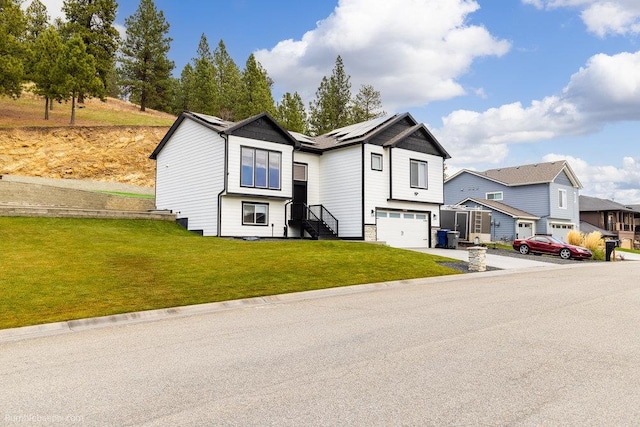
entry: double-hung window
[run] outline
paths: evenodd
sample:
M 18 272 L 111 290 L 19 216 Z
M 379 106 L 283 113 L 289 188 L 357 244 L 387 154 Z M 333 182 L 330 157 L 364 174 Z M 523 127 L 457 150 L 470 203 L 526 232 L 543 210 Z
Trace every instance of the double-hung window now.
M 281 189 L 281 152 L 270 151 L 249 147 L 242 147 L 241 152 L 241 186 L 245 187 L 249 187 L 273 189 Z
M 243 210 L 243 225 L 268 225 L 268 204 L 257 203 L 243 202 L 242 206 Z
M 558 195 L 559 196 L 558 203 L 558 207 L 561 209 L 567 209 L 567 191 L 563 189 L 560 189 Z
M 416 160 L 410 160 L 410 186 L 413 188 L 418 188 L 427 189 L 427 162 Z

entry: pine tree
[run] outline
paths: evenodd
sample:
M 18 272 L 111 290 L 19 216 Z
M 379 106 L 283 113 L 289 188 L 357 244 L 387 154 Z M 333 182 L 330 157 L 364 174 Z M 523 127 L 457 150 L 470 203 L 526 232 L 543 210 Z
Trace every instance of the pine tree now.
M 357 123 L 370 120 L 379 117 L 383 116 L 387 113 L 381 108 L 383 107 L 380 92 L 375 90 L 372 85 L 362 85 L 353 102 L 351 109 L 351 117 L 353 123 Z
M 26 24 L 26 41 L 33 43 L 38 37 L 49 25 L 49 17 L 46 6 L 39 0 L 32 0 L 25 12 Z
M 25 76 L 24 62 L 27 56 L 26 46 L 22 41 L 25 35 L 25 20 L 24 15 L 21 9 L 19 0 L 0 0 L 0 96 L 5 95 L 13 97 L 19 97 L 22 91 L 22 83 Z
M 255 58 L 254 54 L 250 54 L 242 75 L 242 90 L 241 97 L 235 119 L 240 120 L 264 112 L 266 112 L 274 116 L 276 111 L 271 89 L 270 81 L 266 72 L 259 62 Z
M 75 110 L 77 97 L 81 94 L 95 93 L 99 91 L 103 84 L 97 75 L 96 70 L 96 62 L 93 55 L 89 54 L 84 43 L 79 35 L 75 35 L 65 43 L 61 56 L 58 59 L 56 66 L 56 71 L 60 76 L 64 76 L 63 80 L 58 88 L 59 93 L 64 93 L 63 99 L 72 99 L 71 125 L 75 125 Z
M 109 74 L 114 70 L 116 53 L 119 43 L 119 34 L 113 25 L 115 20 L 117 8 L 116 0 L 64 0 L 63 8 L 67 21 L 64 26 L 66 36 L 79 35 L 86 47 L 88 53 L 95 57 L 95 66 L 101 85 L 88 95 L 104 97 L 108 84 Z M 85 93 L 79 93 L 79 102 L 83 99 Z M 91 83 L 87 86 L 94 87 Z
M 216 115 L 223 119 L 233 121 L 239 119 L 236 113 L 242 97 L 242 76 L 240 70 L 235 63 L 229 54 L 223 41 L 221 39 L 213 55 L 213 61 L 215 73 L 215 81 L 217 94 Z
M 194 76 L 194 69 L 190 63 L 187 63 L 183 69 L 179 81 L 178 95 L 176 100 L 176 104 L 174 108 L 174 114 L 178 114 L 184 111 L 195 111 L 192 107 L 193 94 L 195 90 L 193 82 Z
M 276 119 L 286 130 L 302 133 L 306 133 L 306 113 L 302 99 L 298 92 L 291 93 L 287 92 L 283 96 L 281 101 L 277 107 L 276 115 Z
M 212 56 L 206 36 L 202 34 L 197 51 L 198 57 L 193 60 L 194 64 L 192 77 L 191 81 L 193 90 L 190 94 L 190 109 L 196 112 L 213 115 L 217 114 L 216 106 L 218 105 L 217 98 L 217 93 L 215 85 L 215 70 Z
M 48 121 L 49 115 L 50 104 L 55 100 L 61 101 L 65 95 L 63 88 L 65 77 L 57 66 L 60 56 L 63 54 L 64 44 L 57 30 L 50 26 L 38 35 L 33 47 L 33 56 L 38 59 L 35 61 L 31 70 L 31 80 L 35 83 L 34 92 L 45 98 L 45 112 L 44 119 Z
M 316 99 L 310 103 L 309 124 L 310 132 L 315 135 L 320 135 L 337 128 L 343 127 L 351 123 L 350 112 L 351 89 L 350 78 L 345 72 L 342 58 L 338 56 L 331 76 L 328 78 L 324 76 L 316 93 Z
M 138 8 L 133 15 L 125 19 L 126 31 L 126 38 L 121 48 L 122 54 L 120 58 L 120 74 L 125 92 L 131 94 L 133 99 L 139 100 L 141 111 L 145 111 L 146 107 L 167 111 L 169 109 L 170 97 L 171 73 L 175 64 L 167 58 L 172 39 L 166 36 L 169 30 L 169 25 L 166 21 L 162 11 L 157 11 L 153 0 L 141 0 Z

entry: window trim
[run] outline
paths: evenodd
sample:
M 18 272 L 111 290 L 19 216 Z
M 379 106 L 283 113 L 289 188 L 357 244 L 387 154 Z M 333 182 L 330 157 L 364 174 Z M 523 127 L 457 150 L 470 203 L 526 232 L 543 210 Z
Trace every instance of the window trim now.
M 282 189 L 282 152 L 273 150 L 269 150 L 248 146 L 241 146 L 240 155 L 240 187 L 270 190 L 275 190 L 277 191 Z M 258 153 L 264 153 L 266 156 L 266 165 L 265 170 L 266 178 L 266 183 L 263 187 L 257 184 L 257 171 L 256 164 L 258 156 Z M 244 174 L 243 176 L 244 162 L 244 156 L 245 150 L 250 151 L 252 154 L 251 158 L 252 162 L 251 169 L 252 167 L 251 185 L 243 183 Z M 272 159 L 272 155 L 277 155 L 278 171 L 278 183 L 277 187 L 271 184 L 271 173 Z
M 558 192 L 558 208 L 560 209 L 564 209 L 566 210 L 568 208 L 567 203 L 567 190 L 565 189 L 559 189 Z
M 489 192 L 485 193 L 485 199 L 488 200 L 503 201 L 504 199 L 503 191 L 497 191 L 493 192 Z M 489 195 L 499 195 L 499 198 L 489 198 Z
M 383 171 L 383 158 L 382 154 L 378 153 L 371 153 L 371 169 L 377 171 Z M 379 168 L 374 167 L 374 158 L 379 160 Z
M 242 226 L 256 226 L 265 227 L 269 225 L 269 203 L 247 202 L 242 202 Z M 265 208 L 265 219 L 264 223 L 257 222 L 257 217 L 255 208 L 259 206 Z M 252 206 L 254 207 L 253 222 L 249 222 L 245 221 L 245 207 Z
M 414 159 L 410 159 L 410 188 L 428 189 L 428 162 L 423 160 Z M 412 172 L 412 164 L 416 164 L 418 167 L 417 185 L 413 185 Z M 420 171 L 419 169 L 421 165 L 424 165 L 424 186 L 420 186 Z

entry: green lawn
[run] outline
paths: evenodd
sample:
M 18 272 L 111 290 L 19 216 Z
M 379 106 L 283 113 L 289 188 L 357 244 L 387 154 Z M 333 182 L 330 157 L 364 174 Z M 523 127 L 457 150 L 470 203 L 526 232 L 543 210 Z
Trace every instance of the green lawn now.
M 127 312 L 341 286 L 453 274 L 458 272 L 436 263 L 448 259 L 380 245 L 340 241 L 249 241 L 202 237 L 186 231 L 171 222 L 144 220 L 116 220 L 0 217 L 0 239 L 3 249 L 0 271 L 0 328 L 6 328 Z

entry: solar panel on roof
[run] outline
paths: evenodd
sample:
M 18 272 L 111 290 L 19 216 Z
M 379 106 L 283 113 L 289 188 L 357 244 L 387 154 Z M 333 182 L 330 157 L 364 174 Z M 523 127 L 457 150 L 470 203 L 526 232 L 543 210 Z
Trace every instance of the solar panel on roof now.
M 199 113 L 191 113 L 194 115 L 210 123 L 215 125 L 219 125 L 223 126 L 227 124 L 228 123 L 223 120 L 215 116 L 208 115 Z
M 354 138 L 357 138 L 362 136 L 384 123 L 395 116 L 386 115 L 378 118 L 337 129 L 327 134 L 333 136 L 340 142 Z
M 298 132 L 290 131 L 289 132 L 297 141 L 310 144 L 316 144 L 316 142 L 306 135 L 303 134 Z

